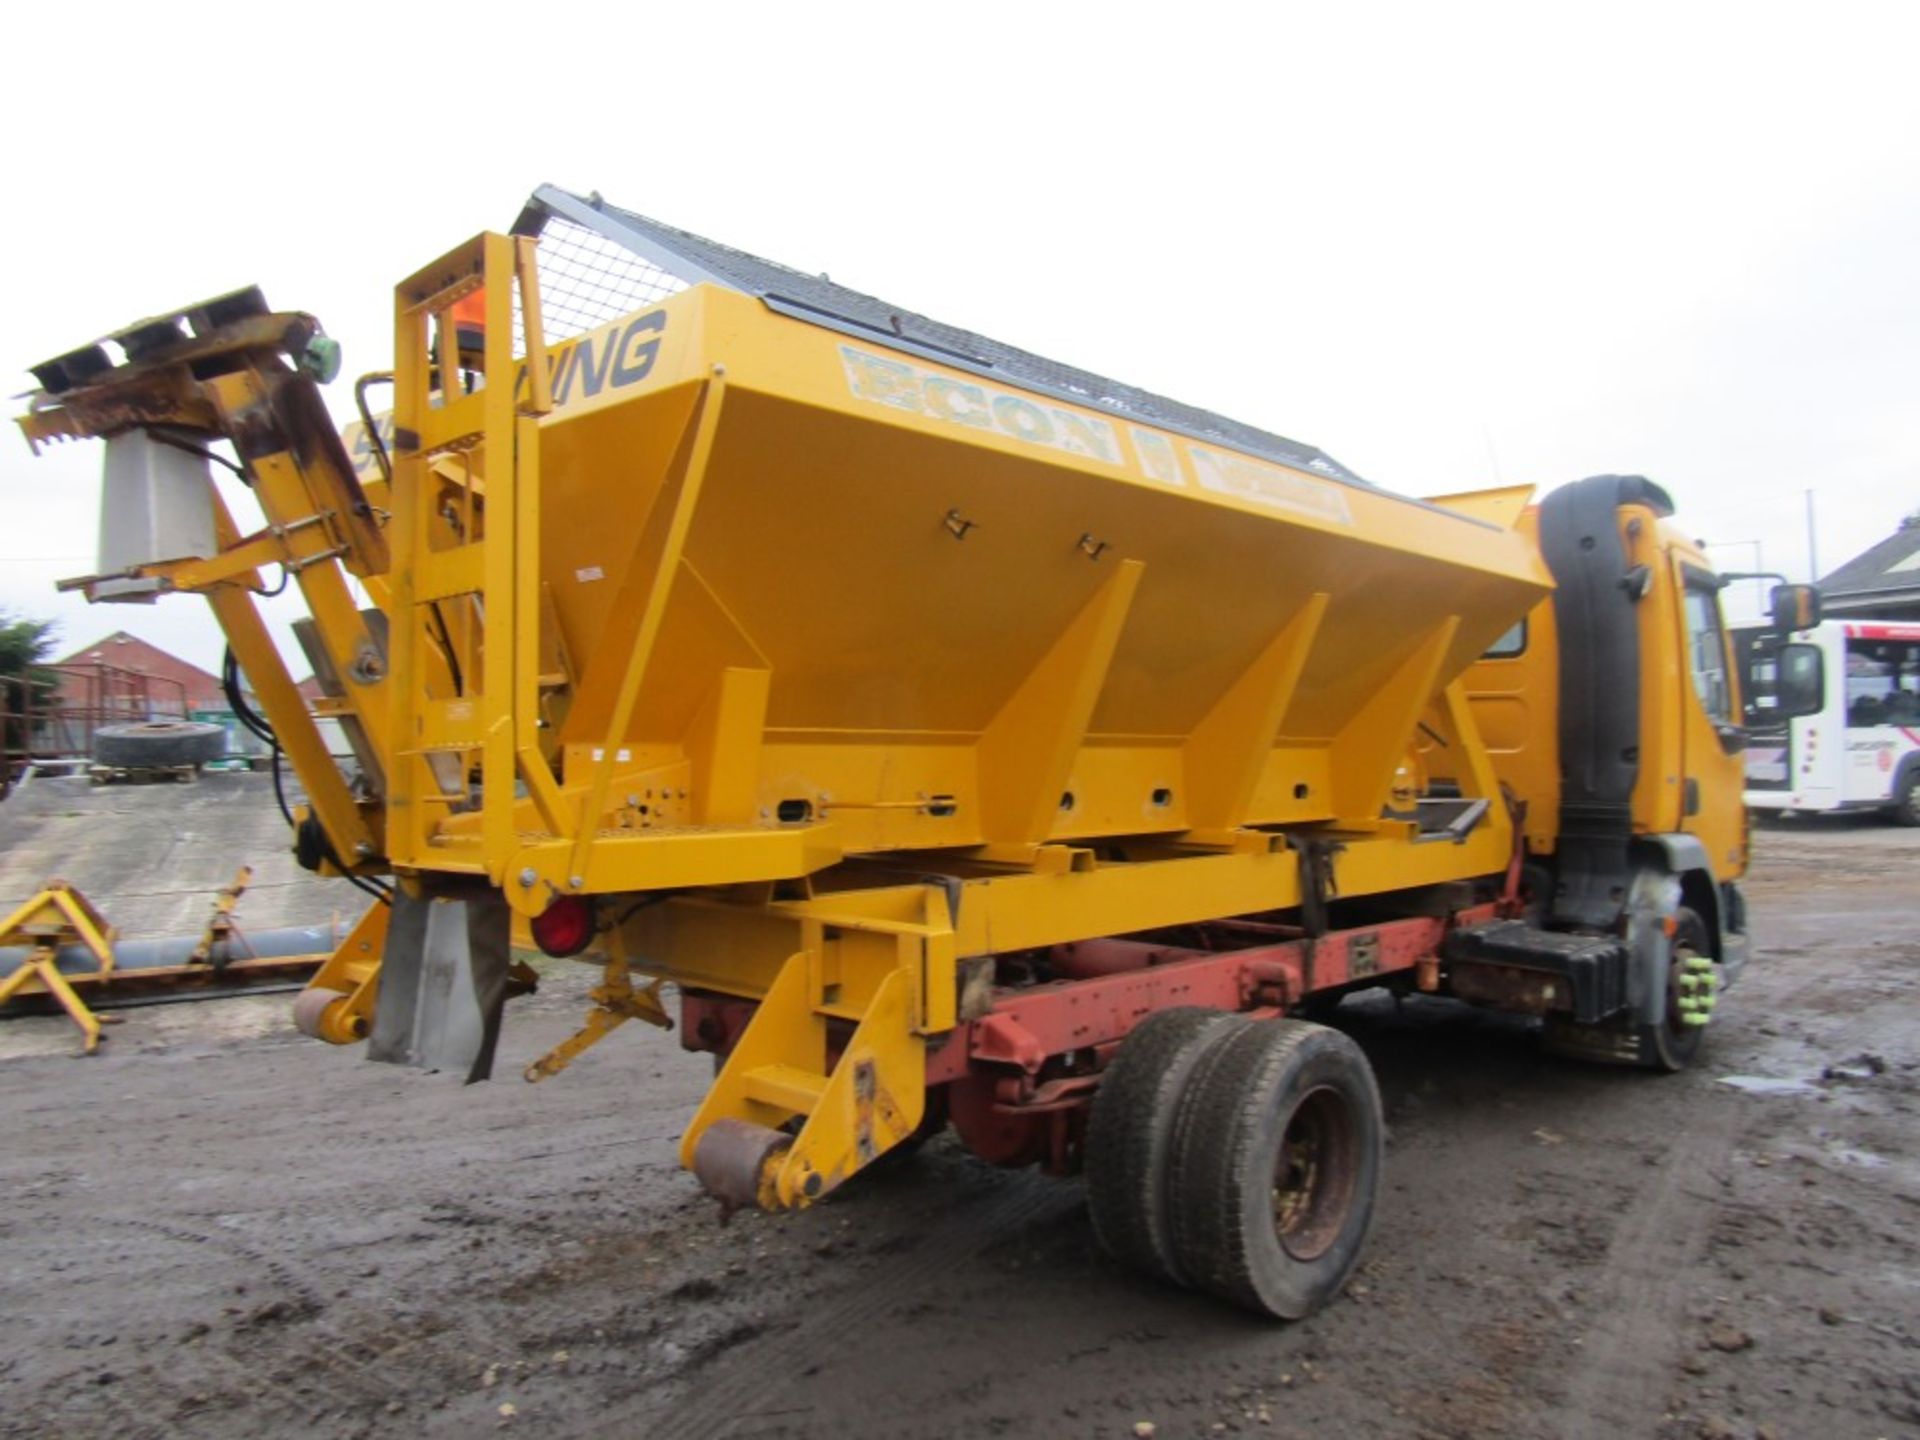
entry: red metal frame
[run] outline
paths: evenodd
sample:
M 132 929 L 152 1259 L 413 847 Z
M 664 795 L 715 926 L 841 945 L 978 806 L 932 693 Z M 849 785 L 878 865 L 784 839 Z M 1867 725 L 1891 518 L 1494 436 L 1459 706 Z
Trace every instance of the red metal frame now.
M 987 1014 L 959 1024 L 927 1058 L 926 1086 L 945 1087 L 950 1119 L 970 1150 L 992 1163 L 1015 1165 L 1039 1162 L 1059 1171 L 1073 1169 L 1086 1108 L 1099 1084 L 1100 1073 L 1127 1034 L 1151 1013 L 1183 1005 L 1277 1017 L 1311 994 L 1411 972 L 1418 990 L 1439 989 L 1439 949 L 1449 929 L 1491 921 L 1512 909 L 1512 896 L 1438 916 L 1399 919 L 1307 937 L 1298 927 L 1254 920 L 1224 920 L 1192 928 L 1209 949 L 1109 938 L 1054 948 L 1046 957 L 1050 971 L 1070 977 L 1028 986 L 999 988 Z M 686 1049 L 729 1053 L 754 1012 L 754 1001 L 693 991 L 682 996 L 682 1044 Z
M 94 732 L 102 725 L 143 721 L 161 717 L 185 719 L 190 711 L 184 682 L 100 662 L 34 665 L 33 674 L 54 677 L 56 684 L 38 688 L 21 677 L 19 683 L 0 685 L 0 785 L 13 777 L 23 766 L 41 760 L 90 756 Z

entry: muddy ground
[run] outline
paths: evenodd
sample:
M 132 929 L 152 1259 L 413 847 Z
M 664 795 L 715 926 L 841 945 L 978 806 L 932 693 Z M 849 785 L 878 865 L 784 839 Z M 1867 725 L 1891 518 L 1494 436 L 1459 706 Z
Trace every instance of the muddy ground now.
M 1524 1026 L 1437 1002 L 1350 1001 L 1339 1016 L 1379 1067 L 1391 1123 L 1387 1179 L 1366 1260 L 1347 1297 L 1304 1324 L 1268 1324 L 1120 1271 L 1095 1248 L 1078 1185 L 978 1165 L 945 1141 L 797 1216 L 719 1218 L 674 1161 L 675 1139 L 701 1092 L 709 1064 L 661 1034 L 620 1032 L 559 1079 L 530 1087 L 512 1076 L 574 1023 L 587 973 L 573 966 L 510 1015 L 498 1082 L 478 1088 L 380 1066 L 291 1034 L 284 995 L 132 1012 L 98 1058 L 78 1060 L 59 1020 L 0 1023 L 0 1436 L 467 1436 L 525 1431 L 565 1436 L 1132 1436 L 1146 1422 L 1160 1435 L 1892 1437 L 1920 1432 L 1920 833 L 1853 821 L 1762 830 L 1751 891 L 1762 954 L 1716 1020 L 1702 1067 L 1667 1079 L 1548 1060 Z M 1782 1083 L 1743 1090 L 1729 1075 Z

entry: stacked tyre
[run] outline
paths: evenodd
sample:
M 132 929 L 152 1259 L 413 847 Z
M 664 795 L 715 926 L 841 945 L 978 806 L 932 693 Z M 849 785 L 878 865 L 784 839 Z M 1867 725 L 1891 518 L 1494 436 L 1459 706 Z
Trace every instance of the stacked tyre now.
M 1086 1144 L 1086 1178 L 1092 1223 L 1102 1244 L 1114 1257 L 1157 1278 L 1203 1290 L 1270 1317 L 1297 1319 L 1314 1311 L 1339 1292 L 1358 1260 L 1370 1223 L 1380 1173 L 1384 1128 L 1377 1085 L 1364 1055 L 1344 1033 L 1300 1020 L 1257 1020 L 1201 1009 L 1175 1009 L 1152 1015 L 1127 1038 L 1105 1074 L 1091 1111 Z
M 128 723 L 101 726 L 93 734 L 93 757 L 97 764 L 118 769 L 169 768 L 199 765 L 225 756 L 228 736 L 222 725 L 208 722 L 177 720 Z

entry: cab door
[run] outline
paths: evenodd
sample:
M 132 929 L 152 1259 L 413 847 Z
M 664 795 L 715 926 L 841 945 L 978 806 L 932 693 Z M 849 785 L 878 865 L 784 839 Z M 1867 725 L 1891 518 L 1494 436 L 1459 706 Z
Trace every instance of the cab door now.
M 1745 734 L 1729 636 L 1721 615 L 1719 581 L 1712 572 L 1681 554 L 1673 559 L 1680 598 L 1681 656 L 1690 674 L 1681 701 L 1682 795 L 1682 831 L 1696 835 L 1707 850 L 1717 879 L 1737 878 L 1746 866 L 1743 751 Z

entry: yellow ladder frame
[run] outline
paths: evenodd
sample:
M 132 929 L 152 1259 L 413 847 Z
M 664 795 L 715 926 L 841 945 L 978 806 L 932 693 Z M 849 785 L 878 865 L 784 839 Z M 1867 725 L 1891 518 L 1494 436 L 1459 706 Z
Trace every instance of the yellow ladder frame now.
M 395 293 L 395 423 L 390 630 L 392 763 L 388 783 L 388 855 L 397 867 L 483 874 L 499 886 L 518 845 L 514 782 L 523 780 L 539 818 L 554 836 L 571 833 L 570 816 L 540 746 L 539 418 L 553 408 L 532 238 L 488 233 L 471 240 L 402 282 Z M 465 467 L 468 529 L 455 546 L 434 546 L 434 507 L 442 488 L 435 467 L 446 460 Z M 462 358 L 451 308 L 475 292 L 485 296 L 481 386 L 461 393 Z M 476 755 L 483 784 L 479 840 L 442 833 L 442 820 L 464 802 Z M 460 693 L 435 695 L 429 687 L 435 642 L 459 651 Z M 434 638 L 426 614 L 446 601 L 461 601 L 462 620 Z M 461 779 L 457 793 L 443 789 L 430 757 L 454 755 Z M 526 341 L 524 375 L 513 355 L 514 297 L 517 291 Z

